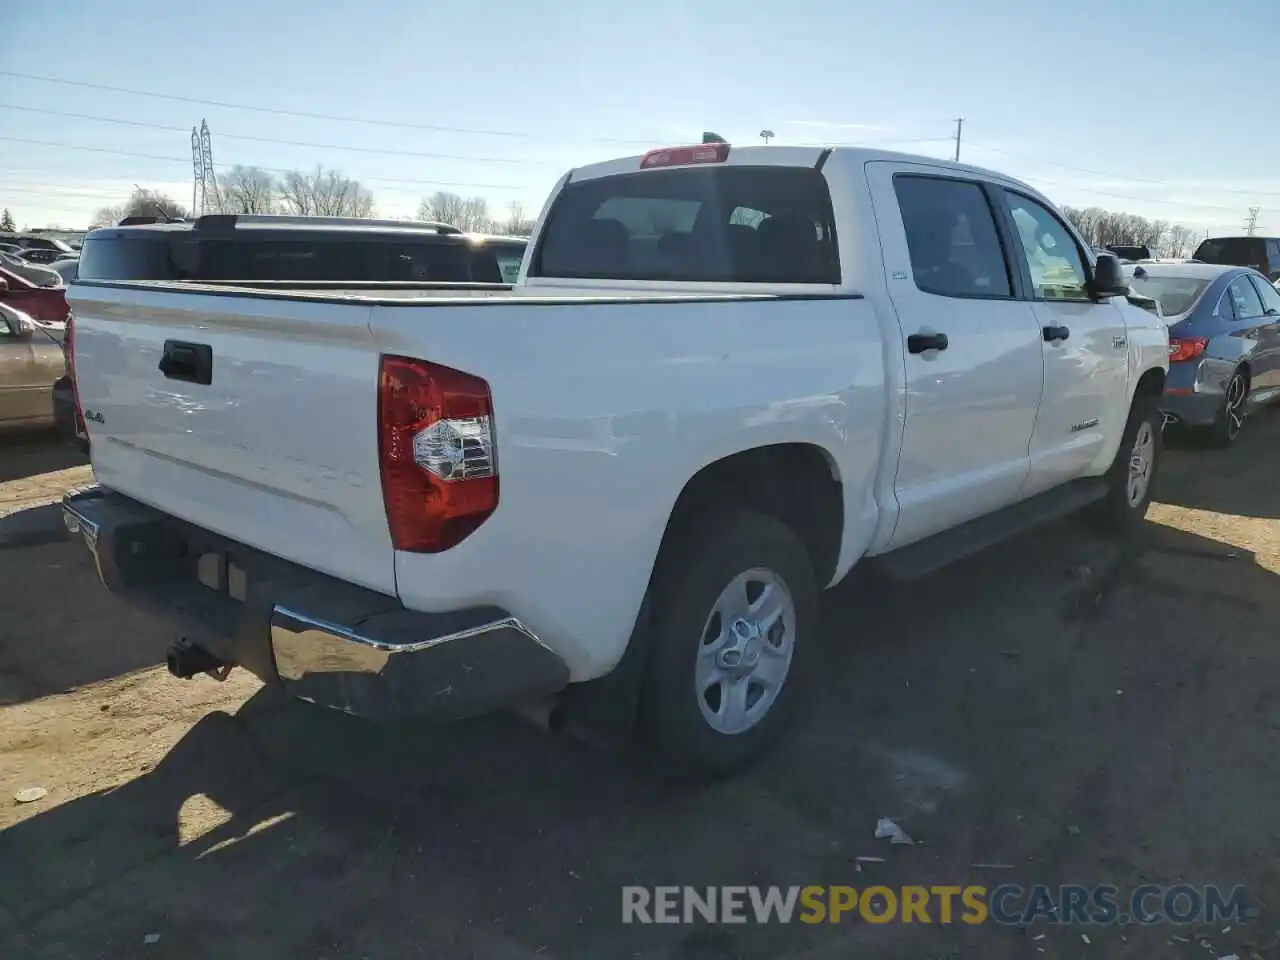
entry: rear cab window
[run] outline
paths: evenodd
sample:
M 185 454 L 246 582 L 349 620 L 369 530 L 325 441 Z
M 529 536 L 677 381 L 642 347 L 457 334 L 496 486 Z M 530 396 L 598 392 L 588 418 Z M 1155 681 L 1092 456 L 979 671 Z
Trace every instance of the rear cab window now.
M 834 215 L 827 183 L 820 171 L 806 167 L 718 165 L 642 171 L 600 177 L 566 185 L 553 205 L 529 269 L 530 277 L 685 282 L 840 284 L 841 278 Z

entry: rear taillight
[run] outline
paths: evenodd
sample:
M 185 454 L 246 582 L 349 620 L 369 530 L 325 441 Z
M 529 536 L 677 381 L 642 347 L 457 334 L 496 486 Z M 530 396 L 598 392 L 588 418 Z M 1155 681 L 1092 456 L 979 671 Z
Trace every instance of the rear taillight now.
M 1171 363 L 1191 360 L 1200 356 L 1207 347 L 1208 339 L 1203 337 L 1171 337 L 1169 343 L 1169 359 Z
M 66 372 L 70 381 L 74 403 L 76 426 L 78 431 L 84 431 L 85 438 L 88 436 L 87 425 L 84 419 L 79 393 L 75 367 L 75 331 L 74 314 L 68 313 L 65 326 L 64 339 L 64 353 Z
M 499 491 L 493 436 L 493 408 L 488 384 L 483 379 L 443 366 L 405 357 L 383 356 L 380 366 L 378 401 L 379 452 L 384 505 L 395 550 L 432 553 L 446 550 L 465 539 L 493 513 L 498 503 Z

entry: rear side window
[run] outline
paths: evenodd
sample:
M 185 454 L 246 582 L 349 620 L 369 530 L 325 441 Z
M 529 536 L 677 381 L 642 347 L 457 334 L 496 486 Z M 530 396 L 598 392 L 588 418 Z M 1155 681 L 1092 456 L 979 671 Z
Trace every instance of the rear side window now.
M 556 200 L 529 271 L 531 276 L 568 278 L 707 282 L 839 284 L 839 256 L 830 194 L 823 174 L 812 168 L 753 166 L 709 166 L 660 170 L 610 176 L 567 185 Z
M 1236 317 L 1241 320 L 1257 318 L 1264 314 L 1264 309 L 1260 298 L 1248 276 L 1240 276 L 1232 282 L 1228 289 L 1233 304 Z
M 906 235 L 915 284 L 922 291 L 944 296 L 965 297 L 1008 297 L 1012 293 L 1007 263 L 999 239 L 993 213 L 984 190 L 974 182 L 919 176 L 899 175 L 893 180 Z

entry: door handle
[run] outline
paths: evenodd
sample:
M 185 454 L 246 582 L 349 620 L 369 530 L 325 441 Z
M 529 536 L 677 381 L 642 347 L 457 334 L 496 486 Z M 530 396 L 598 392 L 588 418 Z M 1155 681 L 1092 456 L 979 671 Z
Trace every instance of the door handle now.
M 950 344 L 947 335 L 943 333 L 918 333 L 909 335 L 907 339 L 908 352 L 912 354 L 920 354 L 930 350 L 946 350 Z
M 1049 342 L 1064 341 L 1068 339 L 1070 332 L 1068 327 L 1060 325 L 1050 325 L 1042 328 L 1042 337 L 1045 342 Z
M 163 347 L 163 354 L 158 366 L 159 371 L 168 379 L 204 385 L 211 385 L 213 360 L 211 347 L 207 344 L 189 343 L 171 340 L 165 340 Z

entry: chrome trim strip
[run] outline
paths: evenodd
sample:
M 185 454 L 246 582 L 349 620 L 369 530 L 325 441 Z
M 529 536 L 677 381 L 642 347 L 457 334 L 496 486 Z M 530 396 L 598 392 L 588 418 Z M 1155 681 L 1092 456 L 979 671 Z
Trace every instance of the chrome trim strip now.
M 277 628 L 276 617 L 287 617 L 301 626 L 327 635 L 332 639 L 354 643 L 389 654 L 414 653 L 449 642 L 464 640 L 501 629 L 513 629 L 523 634 L 539 645 L 549 650 L 536 634 L 515 617 L 508 617 L 463 630 L 441 636 L 403 644 L 391 644 L 363 636 L 344 626 L 306 615 L 277 603 L 272 612 L 272 632 Z
M 76 502 L 85 499 L 96 499 L 101 490 L 97 486 L 71 491 L 64 495 L 62 505 L 64 525 L 71 534 L 79 533 L 83 535 L 90 546 L 96 545 L 100 530 L 99 525 L 92 521 L 75 506 Z
M 272 607 L 269 637 L 278 675 L 285 684 L 324 674 L 360 675 L 372 678 L 383 674 L 392 660 L 423 652 L 450 642 L 465 641 L 501 630 L 515 630 L 545 650 L 550 650 L 531 630 L 514 617 L 507 617 L 449 633 L 404 643 L 389 643 L 363 635 L 353 628 L 304 614 L 281 604 Z M 349 694 L 334 694 L 341 701 Z M 335 704 L 340 709 L 347 709 L 350 705 Z

